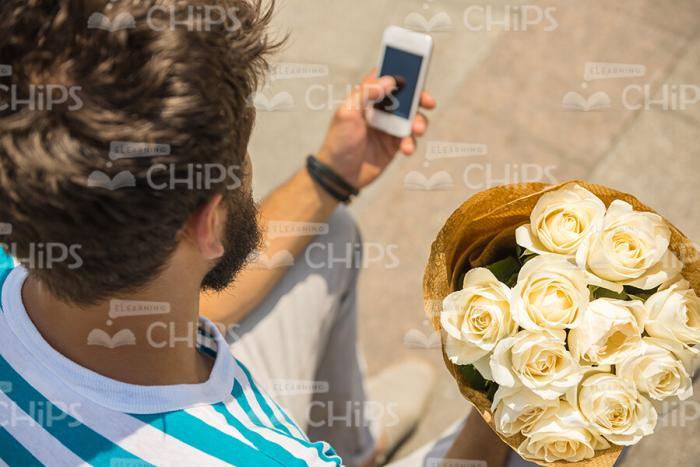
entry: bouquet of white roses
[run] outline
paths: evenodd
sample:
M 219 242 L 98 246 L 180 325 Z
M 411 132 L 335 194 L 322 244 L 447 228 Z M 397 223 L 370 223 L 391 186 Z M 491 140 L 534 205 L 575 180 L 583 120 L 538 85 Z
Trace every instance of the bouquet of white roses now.
M 654 431 L 658 416 L 653 403 L 671 397 L 686 399 L 692 395 L 692 362 L 700 336 L 700 301 L 695 291 L 699 284 L 700 260 L 694 246 L 668 222 L 627 194 L 581 182 L 550 188 L 535 184 L 501 187 L 476 195 L 453 214 L 434 244 L 425 279 L 425 293 L 435 327 L 442 330 L 443 354 L 464 395 L 473 402 L 497 433 L 523 457 L 534 462 L 612 465 L 623 446 L 633 445 Z

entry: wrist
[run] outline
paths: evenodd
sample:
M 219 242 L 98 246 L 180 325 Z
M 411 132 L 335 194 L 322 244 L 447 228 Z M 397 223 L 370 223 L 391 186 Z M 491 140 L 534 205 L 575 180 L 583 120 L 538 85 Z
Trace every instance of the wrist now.
M 334 172 L 354 188 L 359 188 L 357 178 L 358 176 L 357 169 L 348 165 L 345 161 L 352 160 L 352 156 L 348 156 L 341 154 L 334 154 L 329 150 L 322 147 L 316 155 L 316 158 L 322 163 Z
M 307 192 L 313 193 L 315 201 L 315 209 L 319 215 L 323 218 L 329 217 L 341 203 L 327 192 L 313 179 L 305 167 L 299 171 L 298 175 L 304 182 Z
M 329 195 L 339 202 L 347 204 L 356 196 L 359 194 L 359 190 L 352 185 L 330 166 L 313 155 L 307 156 L 306 165 L 307 171 L 312 180 Z

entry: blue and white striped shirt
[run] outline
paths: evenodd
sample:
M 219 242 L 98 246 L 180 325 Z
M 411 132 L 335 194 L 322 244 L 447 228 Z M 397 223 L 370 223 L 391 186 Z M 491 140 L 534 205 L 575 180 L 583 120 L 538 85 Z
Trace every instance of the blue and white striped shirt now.
M 223 337 L 214 325 L 203 318 L 199 321 L 202 351 L 213 352 L 215 362 L 210 379 L 203 384 L 162 386 L 136 386 L 107 378 L 78 365 L 57 352 L 43 339 L 27 314 L 21 299 L 22 285 L 27 275 L 25 268 L 17 267 L 0 271 L 1 296 L 0 327 L 0 465 L 88 465 L 111 466 L 172 465 L 311 466 L 341 465 L 341 460 L 327 443 L 309 441 L 305 434 L 278 405 L 257 386 L 247 369 L 231 355 Z

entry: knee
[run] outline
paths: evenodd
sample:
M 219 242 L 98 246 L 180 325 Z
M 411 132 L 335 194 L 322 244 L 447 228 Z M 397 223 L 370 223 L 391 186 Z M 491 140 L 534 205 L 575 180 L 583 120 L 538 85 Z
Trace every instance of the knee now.
M 348 282 L 356 273 L 362 263 L 362 241 L 358 226 L 350 211 L 344 206 L 340 206 L 334 212 L 326 223 L 326 228 L 313 240 L 304 253 L 306 266 L 314 272 L 337 279 L 333 282 Z
M 341 205 L 334 212 L 328 222 L 328 233 L 324 236 L 316 239 L 324 244 L 328 254 L 328 266 L 331 268 L 338 266 L 354 270 L 359 269 L 362 262 L 363 249 L 362 240 L 358 225 L 350 210 L 345 206 Z
M 354 217 L 346 206 L 341 205 L 333 213 L 328 222 L 328 232 L 325 236 L 326 238 L 320 241 L 341 245 L 348 244 L 361 244 L 361 237 L 358 225 Z

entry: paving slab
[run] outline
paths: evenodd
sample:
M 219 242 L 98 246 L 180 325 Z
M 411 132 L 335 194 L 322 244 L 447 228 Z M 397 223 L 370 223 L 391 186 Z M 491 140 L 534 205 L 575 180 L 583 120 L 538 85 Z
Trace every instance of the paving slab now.
M 282 56 L 272 63 L 280 69 L 319 71 L 320 76 L 270 80 L 264 88 L 259 91 L 256 103 L 257 117 L 249 148 L 253 164 L 253 185 L 256 197 L 260 198 L 289 177 L 292 173 L 303 165 L 306 156 L 317 151 L 321 144 L 337 102 L 343 98 L 347 89 L 361 78 L 361 71 L 324 63 L 311 57 L 304 61 L 292 62 Z M 303 67 L 294 68 L 295 63 Z
M 367 263 L 359 285 L 360 340 L 370 376 L 399 359 L 420 357 L 434 363 L 439 378 L 428 412 L 415 434 L 399 453 L 400 457 L 435 437 L 454 421 L 464 417 L 469 409 L 444 367 L 435 337 L 424 316 L 421 295 L 422 274 L 432 240 L 452 211 L 473 193 L 497 184 L 531 180 L 557 182 L 580 177 L 631 192 L 669 218 L 691 238 L 700 241 L 700 216 L 695 179 L 699 176 L 700 105 L 677 111 L 645 110 L 647 85 L 651 96 L 658 96 L 663 84 L 698 84 L 700 52 L 697 34 L 700 29 L 699 2 L 693 0 L 548 2 L 453 0 L 356 0 L 330 0 L 301 4 L 283 1 L 274 22 L 276 30 L 291 32 L 291 40 L 274 62 L 326 66 L 327 75 L 271 81 L 257 104 L 283 107 L 274 111 L 260 111 L 251 146 L 255 170 L 255 193 L 261 197 L 301 165 L 306 154 L 318 148 L 334 106 L 319 107 L 324 97 L 340 100 L 346 87 L 355 83 L 376 62 L 382 30 L 390 23 L 430 31 L 437 45 L 427 84 L 441 104 L 431 116 L 433 126 L 412 158 L 399 158 L 376 184 L 366 190 L 352 207 L 365 237 Z M 645 467 L 660 465 L 696 465 L 697 447 L 686 445 L 700 434 L 700 409 L 693 420 L 687 415 L 684 428 L 672 422 L 632 451 L 624 464 Z M 552 15 L 557 26 L 549 32 L 546 16 L 536 26 L 517 29 L 524 17 L 533 19 L 540 13 Z M 633 66 L 590 65 L 588 80 L 584 73 L 588 62 Z M 627 77 L 611 78 L 620 71 Z
M 650 27 L 663 29 L 684 37 L 691 37 L 697 34 L 697 19 L 700 14 L 700 3 L 694 0 L 667 0 L 663 1 L 653 0 L 617 0 L 613 2 L 603 2 L 599 4 L 608 9 L 624 13 L 638 21 Z
M 698 199 L 697 179 L 700 174 L 700 127 L 670 112 L 649 111 L 643 113 L 618 140 L 612 150 L 592 172 L 588 178 L 593 182 L 605 184 L 631 193 L 666 217 L 692 240 L 700 245 L 700 206 Z
M 476 107 L 500 119 L 527 129 L 531 134 L 556 148 L 571 159 L 593 164 L 608 150 L 608 143 L 635 115 L 629 108 L 637 105 L 643 98 L 643 94 L 625 90 L 630 86 L 641 86 L 658 81 L 664 75 L 687 40 L 675 34 L 659 29 L 650 28 L 629 14 L 615 14 L 600 5 L 606 2 L 588 1 L 584 2 L 537 2 L 544 8 L 554 8 L 552 15 L 556 22 L 556 28 L 534 27 L 524 31 L 510 31 L 501 35 L 492 53 L 465 82 L 464 87 L 473 90 L 469 98 Z M 597 62 L 627 65 L 621 69 L 595 65 Z M 611 78 L 613 72 L 628 74 L 626 78 Z M 588 63 L 592 74 L 584 74 Z
M 663 86 L 656 90 L 652 103 L 657 103 L 649 107 L 658 111 L 663 111 L 664 105 L 674 113 L 686 117 L 696 125 L 700 125 L 700 32 L 697 37 L 690 42 L 684 52 L 671 72 L 669 77 L 664 80 Z
M 258 116 L 250 146 L 254 167 L 254 189 L 257 197 L 263 197 L 303 163 L 304 156 L 318 149 L 334 109 L 350 88 L 377 64 L 383 30 L 389 25 L 396 25 L 431 32 L 436 44 L 427 86 L 443 106 L 448 107 L 452 95 L 461 88 L 468 73 L 487 56 L 500 31 L 474 30 L 464 27 L 465 4 L 460 1 L 432 1 L 408 0 L 398 3 L 385 0 L 364 0 L 353 2 L 333 0 L 302 7 L 287 1 L 280 2 L 273 23 L 275 34 L 280 37 L 288 33 L 289 39 L 285 46 L 271 61 L 274 70 L 282 71 L 276 75 L 284 77 L 287 69 L 286 79 L 275 78 L 274 72 L 258 96 Z M 484 21 L 485 11 L 477 10 L 470 17 L 476 26 Z M 503 14 L 496 9 L 493 19 Z

